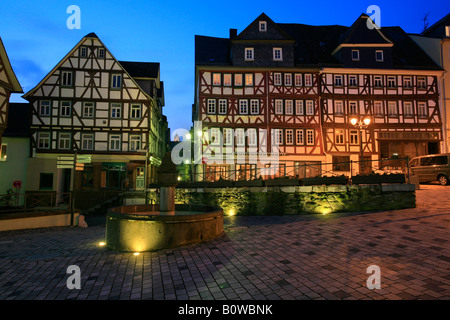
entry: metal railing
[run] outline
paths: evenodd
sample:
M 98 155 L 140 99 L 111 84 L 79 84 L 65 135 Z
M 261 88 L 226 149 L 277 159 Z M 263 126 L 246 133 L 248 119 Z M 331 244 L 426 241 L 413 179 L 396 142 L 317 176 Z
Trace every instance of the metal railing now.
M 265 180 L 285 177 L 286 178 L 296 178 L 300 179 L 329 176 L 352 176 L 364 174 L 402 173 L 409 177 L 409 158 L 394 159 L 368 160 L 325 163 L 311 161 L 289 166 L 282 164 L 277 164 L 272 167 L 264 168 L 253 166 L 247 164 L 238 168 L 230 169 L 225 165 L 215 165 L 209 166 L 203 165 L 204 172 L 195 172 L 191 165 L 189 173 L 179 173 L 179 182 L 213 182 L 226 180 L 231 181 L 235 181 L 261 179 Z
M 68 193 L 43 192 L 41 193 L 24 193 L 26 194 L 12 193 L 4 194 L 0 195 L 0 213 L 5 213 L 24 212 L 35 211 L 58 210 L 69 212 L 71 209 L 72 193 L 68 192 Z

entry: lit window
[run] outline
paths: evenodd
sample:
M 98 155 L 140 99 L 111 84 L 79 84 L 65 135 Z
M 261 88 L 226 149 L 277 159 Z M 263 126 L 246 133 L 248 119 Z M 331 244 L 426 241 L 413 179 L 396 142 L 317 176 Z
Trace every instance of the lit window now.
M 245 74 L 245 85 L 248 86 L 253 86 L 253 74 Z
M 0 150 L 0 161 L 6 161 L 7 159 L 7 144 L 2 144 Z
M 223 85 L 226 86 L 231 86 L 232 84 L 232 75 L 230 74 L 224 74 L 223 77 Z
M 241 74 L 235 74 L 234 77 L 234 86 L 242 86 L 243 84 L 243 75 Z
M 221 84 L 221 74 L 219 73 L 213 73 L 213 85 L 218 86 L 222 85 Z

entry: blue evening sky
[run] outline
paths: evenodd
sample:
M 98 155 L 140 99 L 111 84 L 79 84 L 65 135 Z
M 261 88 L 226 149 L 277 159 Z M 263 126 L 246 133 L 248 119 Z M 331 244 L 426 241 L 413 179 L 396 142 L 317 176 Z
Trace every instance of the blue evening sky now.
M 399 26 L 409 33 L 420 33 L 423 29 L 424 23 L 423 18 L 427 13 L 430 26 L 450 12 L 450 1 L 437 0 L 387 1 L 372 0 L 368 1 L 328 1 L 246 0 L 205 1 L 147 0 L 98 1 L 92 0 L 44 0 L 40 1 L 2 0 L 0 8 L 0 34 L 10 59 L 13 68 L 25 93 L 31 89 L 88 33 L 95 32 L 119 61 L 161 62 L 161 79 L 165 84 L 165 101 L 164 114 L 167 115 L 171 131 L 181 128 L 189 129 L 191 125 L 191 107 L 194 101 L 194 35 L 201 35 L 220 37 L 228 37 L 230 28 L 237 28 L 239 33 L 264 11 L 273 21 L 281 23 L 298 23 L 316 25 L 342 25 L 349 26 L 363 13 L 373 14 L 366 9 L 371 5 L 377 5 L 381 11 L 380 26 Z M 81 10 L 81 29 L 68 29 L 66 23 L 71 14 L 65 13 L 70 5 L 78 5 Z M 20 95 L 13 94 L 11 102 L 24 102 Z

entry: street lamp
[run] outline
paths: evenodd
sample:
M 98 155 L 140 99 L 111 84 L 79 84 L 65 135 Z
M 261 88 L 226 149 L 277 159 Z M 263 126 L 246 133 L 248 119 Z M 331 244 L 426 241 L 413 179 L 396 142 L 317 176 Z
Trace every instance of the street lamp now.
M 360 174 L 363 174 L 363 152 L 362 137 L 362 133 L 369 125 L 371 121 L 371 119 L 366 117 L 367 118 L 361 119 L 354 118 L 350 119 L 350 123 L 355 127 L 359 129 L 359 135 L 360 153 Z

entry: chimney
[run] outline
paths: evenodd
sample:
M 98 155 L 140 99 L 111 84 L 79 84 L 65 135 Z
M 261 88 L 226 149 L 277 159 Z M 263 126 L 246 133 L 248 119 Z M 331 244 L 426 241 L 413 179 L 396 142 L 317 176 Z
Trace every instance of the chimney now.
M 230 29 L 229 32 L 230 40 L 235 39 L 233 38 L 237 37 L 237 29 Z

